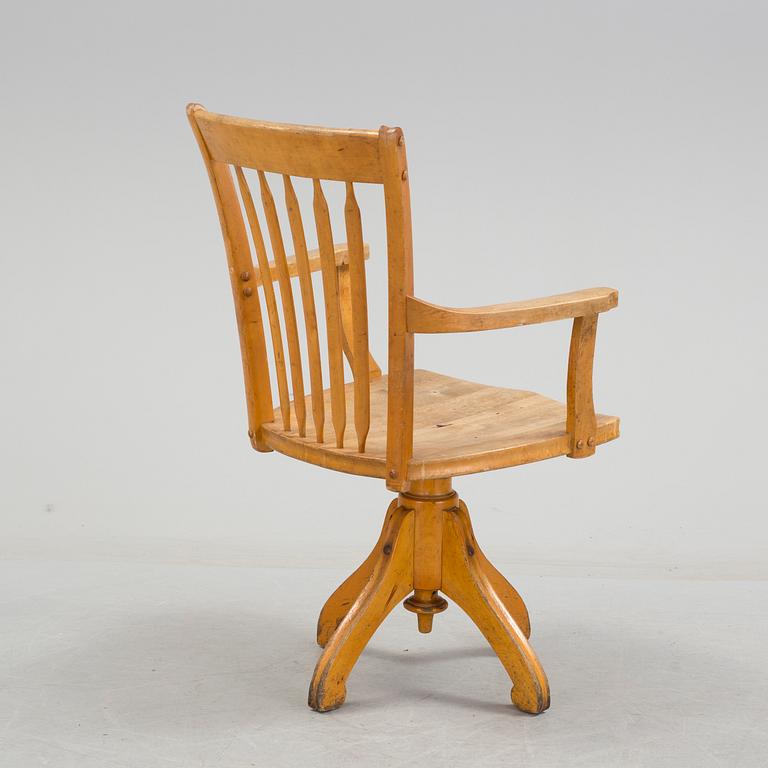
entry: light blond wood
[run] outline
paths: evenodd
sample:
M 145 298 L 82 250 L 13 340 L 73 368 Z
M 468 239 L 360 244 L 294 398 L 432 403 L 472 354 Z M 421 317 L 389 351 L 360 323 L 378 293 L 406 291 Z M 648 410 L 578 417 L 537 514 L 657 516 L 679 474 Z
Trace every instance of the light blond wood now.
M 287 381 L 282 336 L 273 285 L 271 281 L 267 281 L 263 287 L 268 315 L 275 367 L 283 429 L 290 430 L 290 400 Z M 249 186 L 241 168 L 236 166 L 235 170 L 241 196 L 250 228 L 260 270 L 268 270 L 268 260 L 262 232 Z M 243 271 L 238 275 L 244 290 L 253 277 L 250 271 Z
M 323 608 L 318 623 L 318 642 L 325 647 L 310 688 L 309 705 L 321 712 L 338 707 L 346 696 L 345 682 L 355 661 L 377 625 L 386 617 L 396 596 L 414 590 L 403 606 L 417 614 L 419 631 L 430 632 L 435 615 L 448 608 L 447 602 L 438 592 L 451 596 L 473 619 L 489 641 L 513 680 L 512 700 L 522 710 L 537 714 L 549 705 L 548 683 L 539 663 L 527 640 L 530 631 L 526 607 L 517 593 L 481 553 L 473 534 L 466 506 L 452 489 L 450 478 L 412 482 L 389 507 L 381 535 L 371 555 L 334 593 Z
M 220 223 L 226 252 L 239 335 L 248 414 L 248 433 L 254 447 L 261 452 L 271 450 L 262 439 L 261 426 L 265 420 L 273 419 L 271 389 L 263 325 L 258 297 L 246 296 L 239 277 L 243 272 L 254 271 L 244 224 L 237 199 L 237 195 L 229 167 L 212 159 L 199 127 L 199 118 L 205 111 L 200 104 L 188 104 L 187 116 L 207 170 Z
M 407 490 L 399 493 L 400 506 L 414 510 L 414 545 L 413 580 L 414 594 L 403 603 L 405 608 L 416 613 L 418 630 L 425 634 L 431 632 L 434 616 L 447 608 L 447 602 L 436 593 L 442 588 L 442 561 L 443 517 L 445 510 L 455 506 L 457 496 L 451 489 L 449 480 L 440 480 L 415 483 L 410 483 Z
M 294 301 L 290 278 L 288 271 L 285 250 L 277 212 L 272 194 L 264 173 L 259 170 L 258 175 L 260 186 L 262 202 L 267 223 L 273 253 L 279 276 L 279 283 L 287 340 L 291 378 L 294 398 L 293 405 L 296 416 L 299 435 L 303 437 L 306 433 L 306 408 L 304 400 L 304 389 L 302 365 Z
M 349 265 L 349 251 L 347 243 L 336 243 L 334 246 L 334 252 L 336 267 L 340 269 Z M 310 272 L 321 271 L 321 261 L 319 249 L 312 249 L 307 251 L 309 267 Z M 277 281 L 279 277 L 277 266 L 274 262 L 269 262 L 269 269 L 260 269 L 256 276 L 257 284 L 261 284 L 262 278 L 262 274 L 270 274 L 271 281 Z M 291 255 L 286 257 L 289 276 L 296 277 L 299 273 L 295 255 Z M 364 258 L 368 261 L 370 254 L 369 244 L 364 244 Z
M 260 262 L 259 276 L 278 272 L 299 435 L 307 440 L 297 443 L 297 435 L 285 426 L 291 414 L 278 381 L 280 431 L 264 413 L 264 386 L 250 397 L 253 404 L 258 396 L 257 441 L 262 449 L 271 447 L 301 459 L 351 473 L 384 477 L 390 488 L 400 490 L 413 480 L 481 471 L 554 457 L 563 453 L 563 432 L 548 400 L 537 400 L 543 410 L 524 410 L 535 419 L 544 414 L 546 429 L 506 430 L 507 420 L 485 424 L 482 414 L 461 421 L 464 433 L 454 443 L 465 452 L 442 449 L 448 435 L 430 436 L 414 433 L 414 419 L 427 418 L 448 423 L 448 414 L 414 413 L 413 333 L 488 329 L 593 314 L 615 307 L 618 294 L 612 289 L 594 289 L 536 300 L 468 309 L 450 309 L 428 304 L 414 297 L 409 183 L 404 143 L 401 129 L 382 127 L 375 139 L 377 169 L 373 176 L 383 185 L 387 220 L 389 327 L 389 377 L 373 387 L 379 370 L 368 350 L 368 383 L 362 360 L 367 335 L 364 266 L 359 256 L 362 239 L 361 215 L 352 184 L 368 177 L 355 177 L 355 161 L 345 167 L 344 177 L 328 154 L 348 152 L 352 133 L 364 145 L 372 139 L 370 132 L 333 132 L 224 118 L 196 109 L 195 123 L 206 126 L 206 136 L 197 131 L 205 149 L 209 140 L 217 145 L 216 156 L 229 161 L 239 153 L 253 153 L 248 165 L 259 171 L 270 238 L 274 240 L 275 264 L 266 269 Z M 287 168 L 292 143 L 296 148 L 295 163 L 312 163 L 312 153 L 340 172 L 330 175 L 348 182 L 344 216 L 349 232 L 345 256 L 333 245 L 329 212 L 319 178 L 314 178 L 316 219 L 325 302 L 331 398 L 326 391 L 321 401 L 315 374 L 310 402 L 304 399 L 300 351 L 289 278 L 302 267 L 317 268 L 310 251 L 289 263 L 285 255 L 276 212 L 261 166 L 304 173 L 306 169 Z M 584 393 L 592 375 L 584 353 L 573 354 L 569 372 L 569 419 L 565 426 L 566 441 L 572 444 L 567 453 L 575 457 L 593 452 L 594 446 L 618 436 L 618 421 L 603 417 L 596 434 L 586 434 L 589 415 Z M 317 446 L 326 436 L 316 426 L 310 435 L 303 416 L 309 406 L 318 420 L 321 403 L 324 411 L 330 409 L 337 445 Z M 374 413 L 373 398 L 386 395 L 387 421 L 384 429 Z M 307 339 L 310 374 L 317 373 L 317 355 L 313 353 L 313 323 L 309 322 Z M 259 327 L 243 328 L 241 335 L 247 347 L 259 346 Z M 357 451 L 343 443 L 347 421 L 355 424 Z M 354 388 L 343 386 L 345 353 L 353 373 Z M 252 362 L 248 379 L 264 380 L 262 368 Z M 570 435 L 571 423 L 583 431 L 585 447 L 575 447 L 583 438 Z M 260 160 L 267 156 L 280 155 L 280 168 Z M 238 230 L 237 214 L 231 213 L 228 228 Z M 380 466 L 382 440 L 385 444 L 385 468 Z M 307 295 L 306 270 L 301 291 Z M 589 350 L 586 341 L 573 349 Z M 469 400 L 472 405 L 479 402 L 477 393 Z M 414 452 L 416 438 L 423 444 Z M 440 404 L 451 407 L 450 397 Z
M 384 127 L 380 129 L 380 154 L 384 185 L 388 255 L 388 372 L 390 379 L 388 398 L 386 484 L 392 490 L 401 490 L 408 481 L 408 465 L 413 449 L 413 418 L 414 348 L 413 335 L 408 331 L 406 321 L 406 300 L 413 292 L 413 265 L 410 196 L 404 140 L 401 129 Z
M 384 543 L 371 575 L 361 592 L 328 641 L 317 664 L 310 687 L 308 700 L 310 707 L 318 711 L 327 711 L 338 708 L 344 702 L 346 695 L 346 680 L 361 652 L 376 629 L 396 604 L 412 590 L 413 569 L 413 512 L 398 506 L 389 515 L 385 524 Z
M 458 379 L 427 371 L 416 370 L 414 384 L 413 454 L 408 465 L 408 476 L 414 480 L 455 476 L 533 462 L 570 453 L 570 440 L 566 424 L 566 405 L 532 392 L 494 387 Z M 311 463 L 346 472 L 376 477 L 385 477 L 387 448 L 387 408 L 389 375 L 371 381 L 371 423 L 365 454 L 359 454 L 352 446 L 340 450 L 328 444 L 318 446 L 310 429 L 303 440 L 294 432 L 285 432 L 279 427 L 280 411 L 275 412 L 276 423 L 264 425 L 265 440 L 276 450 Z M 596 443 L 601 444 L 619 437 L 619 418 L 600 415 L 597 419 Z M 347 384 L 348 419 L 352 418 L 353 385 Z M 330 401 L 330 393 L 325 390 L 326 409 Z
M 455 508 L 445 513 L 444 527 L 442 589 L 444 593 L 461 607 L 479 628 L 499 658 L 513 682 L 512 701 L 520 709 L 535 715 L 549 708 L 550 698 L 548 681 L 539 661 L 528 643 L 524 633 L 518 626 L 493 588 L 482 566 L 475 557 L 473 538 L 462 517 Z
M 459 518 L 462 529 L 466 531 L 473 549 L 475 559 L 494 591 L 527 639 L 531 634 L 530 619 L 526 605 L 517 591 L 487 558 L 478 545 L 472 527 L 469 512 L 465 503 L 460 500 L 455 514 Z
M 330 382 L 332 420 L 336 439 L 336 447 L 343 448 L 346 417 L 341 318 L 340 313 L 338 279 L 333 250 L 333 239 L 328 206 L 319 180 L 315 179 L 313 183 L 314 193 L 313 204 L 319 248 L 321 257 L 324 301 L 325 306 Z
M 446 333 L 479 331 L 534 324 L 582 316 L 610 310 L 618 304 L 618 292 L 611 288 L 592 288 L 531 300 L 467 308 L 452 308 L 439 306 L 411 296 L 406 299 L 407 329 L 412 333 Z
M 354 379 L 354 421 L 359 453 L 363 453 L 370 423 L 369 364 L 367 305 L 367 295 L 364 256 L 364 248 L 360 210 L 354 194 L 353 183 L 346 183 L 345 220 L 349 253 L 350 296 L 352 328 L 352 359 L 351 363 Z
M 353 367 L 352 340 L 354 336 L 353 330 L 352 311 L 351 283 L 348 264 L 337 267 L 343 336 L 343 343 L 344 353 L 352 369 Z M 382 374 L 381 369 L 369 349 L 368 360 L 369 380 Z
M 566 428 L 570 437 L 570 450 L 568 454 L 570 458 L 584 458 L 594 454 L 596 445 L 597 420 L 594 409 L 593 399 L 592 374 L 598 316 L 593 314 L 588 316 L 575 318 L 572 331 L 568 366 L 567 389 L 567 415 Z
M 380 538 L 372 553 L 328 599 L 318 619 L 317 640 L 324 648 L 310 686 L 309 705 L 322 712 L 337 707 L 344 701 L 348 676 L 367 641 L 397 601 L 416 614 L 420 632 L 430 632 L 435 616 L 449 605 L 440 592 L 454 599 L 481 629 L 513 680 L 512 701 L 524 711 L 538 714 L 549 706 L 548 682 L 527 640 L 531 630 L 528 611 L 519 594 L 481 552 L 473 533 L 468 511 L 451 486 L 451 477 L 567 455 L 577 459 L 593 454 L 596 446 L 619 437 L 619 419 L 594 413 L 592 372 L 598 314 L 617 306 L 618 294 L 611 288 L 597 288 L 538 299 L 470 308 L 444 308 L 415 297 L 408 170 L 402 130 L 384 126 L 378 131 L 339 130 L 252 121 L 209 113 L 198 105 L 189 105 L 188 116 L 208 171 L 225 243 L 240 338 L 251 442 L 260 451 L 276 450 L 294 458 L 346 473 L 382 478 L 399 496 L 390 506 Z M 573 317 L 565 404 L 532 392 L 491 386 L 414 369 L 414 334 L 476 331 L 545 322 Z M 388 375 L 384 377 L 371 354 L 362 216 L 353 185 L 364 182 L 383 186 L 387 233 Z M 346 244 L 333 244 L 330 212 L 321 183 L 327 180 L 345 182 Z M 292 176 L 313 179 L 313 209 L 319 248 L 309 252 Z M 330 387 L 324 391 L 312 272 L 322 272 Z M 295 256 L 286 256 L 277 210 L 265 173 L 281 173 Z M 257 286 L 264 285 L 280 403 L 273 407 L 264 329 Z M 269 262 L 259 218 L 242 168 L 256 169 L 274 261 Z M 304 393 L 302 356 L 291 279 L 299 277 L 311 392 Z M 284 327 L 293 394 L 290 401 L 283 345 Z M 250 228 L 259 268 L 253 266 L 243 212 Z M 344 442 L 346 423 L 354 423 L 357 440 Z M 329 441 L 324 421 L 329 410 L 336 438 Z M 354 381 L 345 384 L 344 356 L 348 359 Z M 279 317 L 274 281 L 279 284 L 283 319 Z M 234 166 L 243 207 L 238 200 L 230 166 Z
M 366 559 L 332 594 L 325 603 L 318 618 L 317 629 L 317 642 L 322 648 L 326 645 L 328 640 L 339 625 L 363 589 L 373 573 L 375 565 L 379 559 L 389 531 L 388 522 L 393 512 L 398 507 L 398 499 L 393 499 L 388 509 L 380 536 L 374 548 Z
M 337 279 L 340 313 L 342 332 L 342 344 L 343 352 L 351 370 L 354 370 L 354 356 L 352 346 L 353 337 L 351 291 L 351 283 L 348 265 L 341 267 L 337 267 Z
M 368 130 L 336 129 L 249 120 L 208 112 L 201 108 L 196 114 L 196 122 L 210 154 L 215 161 L 254 169 L 299 177 L 330 179 L 343 181 L 382 182 L 381 166 L 379 160 L 379 138 L 377 132 Z
M 323 443 L 324 431 L 324 406 L 322 374 L 318 332 L 313 288 L 304 232 L 299 205 L 290 177 L 284 175 L 285 202 L 294 246 L 301 293 L 306 335 L 310 378 L 311 404 L 316 440 Z

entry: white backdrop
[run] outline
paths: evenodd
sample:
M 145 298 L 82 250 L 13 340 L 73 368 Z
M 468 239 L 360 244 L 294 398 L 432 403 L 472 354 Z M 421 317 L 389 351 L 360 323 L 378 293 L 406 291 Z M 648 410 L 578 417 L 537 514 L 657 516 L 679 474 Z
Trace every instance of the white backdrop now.
M 131 557 L 259 563 L 352 564 L 373 544 L 390 495 L 380 481 L 347 477 L 249 449 L 239 357 L 223 250 L 208 182 L 183 109 L 193 99 L 216 111 L 270 120 L 375 128 L 384 123 L 405 128 L 412 185 L 417 295 L 445 304 L 491 303 L 603 284 L 621 289 L 620 308 L 603 317 L 599 331 L 595 380 L 598 409 L 621 416 L 623 437 L 587 461 L 560 460 L 456 480 L 469 504 L 479 538 L 492 559 L 537 572 L 619 573 L 636 575 L 765 578 L 768 537 L 761 475 L 766 419 L 765 315 L 768 112 L 765 103 L 767 6 L 757 2 L 611 2 L 314 4 L 243 3 L 15 4 L 0 30 L 3 83 L 0 285 L 0 554 L 11 556 Z M 569 323 L 482 334 L 417 339 L 417 365 L 449 374 L 563 396 Z M 369 225 L 372 334 L 377 357 L 385 362 L 385 255 L 383 230 Z

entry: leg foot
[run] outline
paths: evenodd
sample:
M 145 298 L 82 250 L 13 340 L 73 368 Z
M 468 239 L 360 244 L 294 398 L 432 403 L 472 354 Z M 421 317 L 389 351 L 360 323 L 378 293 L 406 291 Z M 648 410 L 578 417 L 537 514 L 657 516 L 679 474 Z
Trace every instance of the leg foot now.
M 465 509 L 454 508 L 445 512 L 443 547 L 443 592 L 451 598 L 468 614 L 484 635 L 504 666 L 513 682 L 512 701 L 522 711 L 537 714 L 547 709 L 550 702 L 548 680 L 524 633 L 489 579 L 485 563 L 477 560 L 478 551 Z
M 397 507 L 387 516 L 372 572 L 361 591 L 329 639 L 317 664 L 310 686 L 308 702 L 312 709 L 322 712 L 335 709 L 343 704 L 346 694 L 346 680 L 359 656 L 372 635 L 392 608 L 413 589 L 413 510 Z

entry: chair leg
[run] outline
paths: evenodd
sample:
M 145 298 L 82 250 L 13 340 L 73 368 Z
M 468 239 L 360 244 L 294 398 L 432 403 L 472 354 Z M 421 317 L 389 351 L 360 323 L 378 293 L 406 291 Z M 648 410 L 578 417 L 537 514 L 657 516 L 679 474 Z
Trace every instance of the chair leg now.
M 376 557 L 372 572 L 359 595 L 328 640 L 318 662 L 310 685 L 308 703 L 312 709 L 322 712 L 335 709 L 342 705 L 346 696 L 346 680 L 360 654 L 375 631 L 393 607 L 413 590 L 413 572 L 414 512 L 398 506 L 388 514 L 380 540 L 381 546 L 375 550 Z
M 478 566 L 484 573 L 499 598 L 524 634 L 526 638 L 530 638 L 531 630 L 529 615 L 526 605 L 519 594 L 499 571 L 494 567 L 481 550 L 475 538 L 466 504 L 459 500 L 459 515 L 462 520 L 462 524 L 467 530 L 475 552 L 474 556 Z
M 478 561 L 476 545 L 466 511 L 455 507 L 445 511 L 443 530 L 442 591 L 465 611 L 481 631 L 499 658 L 513 682 L 512 701 L 522 711 L 536 714 L 548 709 L 550 701 L 548 680 L 522 629 L 518 625 L 488 576 L 486 562 Z
M 399 502 L 395 498 L 388 508 L 384 524 L 378 541 L 368 557 L 334 592 L 327 600 L 320 613 L 317 625 L 317 642 L 320 647 L 324 647 L 366 585 L 373 573 L 376 562 L 380 559 L 382 550 L 388 530 L 389 521 L 393 513 L 397 508 Z

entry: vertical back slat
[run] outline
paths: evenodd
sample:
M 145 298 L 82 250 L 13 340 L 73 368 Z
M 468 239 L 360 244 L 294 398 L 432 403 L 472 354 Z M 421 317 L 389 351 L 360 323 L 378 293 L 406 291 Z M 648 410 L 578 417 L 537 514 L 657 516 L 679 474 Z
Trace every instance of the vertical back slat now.
M 314 196 L 313 205 L 321 262 L 328 345 L 332 420 L 335 433 L 337 447 L 343 447 L 346 422 L 346 413 L 341 324 L 338 281 L 335 261 L 334 246 L 328 207 L 319 179 L 313 179 Z
M 262 280 L 268 314 L 278 389 L 282 421 L 284 430 L 290 430 L 290 403 L 285 366 L 282 336 L 273 284 L 272 279 Z M 237 178 L 241 196 L 250 228 L 257 257 L 257 261 L 261 275 L 270 275 L 269 262 L 261 228 L 249 186 L 242 170 L 239 166 L 235 166 L 235 171 Z
M 370 394 L 369 390 L 367 301 L 363 238 L 360 211 L 356 200 L 352 182 L 346 182 L 345 216 L 351 289 L 352 338 L 351 342 L 353 359 L 352 364 L 354 380 L 354 418 L 359 452 L 363 453 L 370 425 Z
M 263 171 L 258 170 L 262 200 L 275 262 L 277 268 L 288 346 L 294 408 L 296 413 L 299 436 L 306 436 L 306 411 L 302 367 L 297 325 L 290 276 L 278 217 L 273 197 Z
M 313 287 L 305 237 L 299 205 L 290 176 L 284 175 L 285 202 L 290 225 L 301 292 L 303 311 L 307 336 L 307 345 L 309 365 L 312 411 L 317 443 L 322 443 L 324 430 L 324 401 L 321 362 Z

